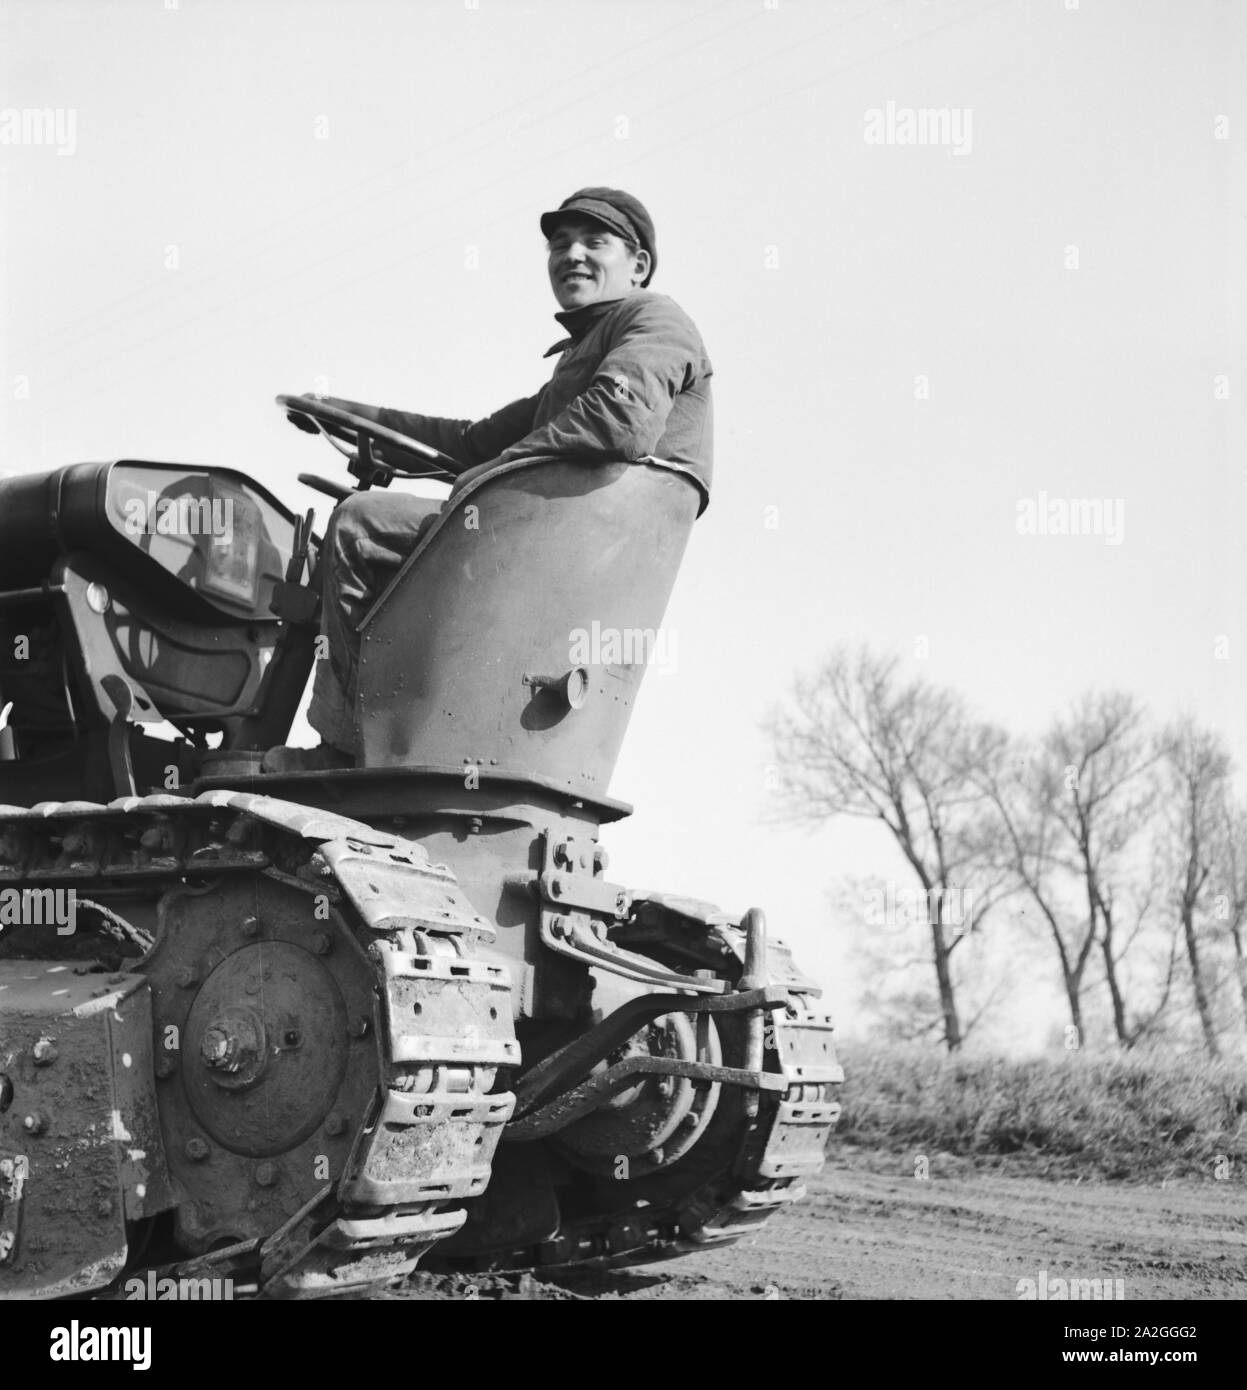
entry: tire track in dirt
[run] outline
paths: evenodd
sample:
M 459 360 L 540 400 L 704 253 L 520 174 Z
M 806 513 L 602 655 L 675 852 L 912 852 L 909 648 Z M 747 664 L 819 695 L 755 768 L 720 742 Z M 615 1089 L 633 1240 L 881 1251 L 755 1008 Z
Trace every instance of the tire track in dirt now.
M 1016 1300 L 1021 1278 L 1123 1280 L 1125 1300 L 1247 1299 L 1247 1184 L 1181 1179 L 1161 1186 L 1066 1180 L 977 1171 L 967 1162 L 936 1157 L 930 1178 L 918 1180 L 906 1158 L 844 1149 L 830 1155 L 824 1173 L 810 1182 L 807 1198 L 735 1245 L 629 1270 L 586 1270 L 525 1280 L 513 1289 L 508 1281 L 478 1277 L 480 1297 L 618 1300 L 895 1300 Z M 417 1274 L 409 1289 L 387 1296 L 429 1299 L 476 1297 L 457 1280 Z
M 767 1288 L 782 1298 L 901 1299 L 1017 1299 L 1020 1278 L 1123 1279 L 1126 1299 L 1247 1299 L 1247 1191 L 1241 1183 L 1187 1182 L 1160 1187 L 1068 1182 L 980 1173 L 917 1180 L 901 1159 L 870 1156 L 867 1160 L 832 1158 L 803 1203 L 774 1219 L 756 1236 L 726 1249 L 686 1258 L 670 1268 L 669 1280 L 690 1297 L 761 1297 Z
M 904 1159 L 889 1155 L 843 1152 L 830 1157 L 825 1173 L 810 1183 L 806 1201 L 772 1219 L 758 1234 L 723 1249 L 693 1254 L 667 1263 L 624 1271 L 582 1271 L 560 1277 L 546 1295 L 616 1300 L 905 1299 L 966 1300 L 1017 1299 L 1020 1278 L 1122 1280 L 1126 1300 L 1247 1299 L 1247 1189 L 1242 1182 L 1185 1181 L 1146 1186 L 1002 1175 L 944 1162 L 929 1179 L 917 1180 Z

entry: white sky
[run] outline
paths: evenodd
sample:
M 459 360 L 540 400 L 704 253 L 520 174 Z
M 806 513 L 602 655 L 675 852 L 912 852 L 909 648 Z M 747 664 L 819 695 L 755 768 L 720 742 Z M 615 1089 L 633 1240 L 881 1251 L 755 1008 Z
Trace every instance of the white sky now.
M 478 416 L 538 387 L 552 367 L 540 355 L 558 337 L 536 216 L 584 183 L 623 186 L 643 198 L 658 225 L 660 289 L 695 317 L 716 367 L 716 484 L 667 617 L 679 640 L 677 674 L 649 677 L 611 790 L 639 807 L 634 821 L 608 832 L 614 879 L 766 908 L 852 1026 L 852 996 L 825 891 L 839 872 L 895 874 L 893 854 L 873 830 L 853 825 L 805 836 L 766 828 L 765 746 L 757 724 L 768 706 L 835 641 L 869 639 L 1019 730 L 1037 730 L 1086 687 L 1121 685 L 1165 715 L 1186 707 L 1222 730 L 1247 760 L 1244 606 L 1244 289 L 1247 6 L 1213 0 L 979 0 L 975 3 L 796 0 L 408 0 L 5 0 L 0 7 L 0 108 L 62 108 L 76 112 L 74 151 L 0 144 L 2 466 L 17 472 L 112 456 L 227 464 L 249 471 L 301 508 L 317 499 L 293 481 L 301 469 L 335 475 L 337 455 L 287 426 L 271 396 L 313 388 L 436 414 Z M 1019 536 L 1016 504 L 1039 496 L 1115 498 L 1124 507 L 1124 538 Z M 969 110 L 973 137 L 966 150 L 866 143 L 867 112 L 888 104 Z

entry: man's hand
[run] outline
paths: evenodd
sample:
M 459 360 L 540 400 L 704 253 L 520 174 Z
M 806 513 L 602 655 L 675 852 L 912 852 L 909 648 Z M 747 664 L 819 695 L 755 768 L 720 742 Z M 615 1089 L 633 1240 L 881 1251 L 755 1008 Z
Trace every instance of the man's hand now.
M 310 403 L 329 405 L 377 423 L 381 423 L 381 408 L 348 399 L 310 393 L 302 393 L 300 397 Z M 319 433 L 317 426 L 305 417 L 301 418 L 293 411 L 287 413 L 287 418 L 300 429 L 309 433 Z

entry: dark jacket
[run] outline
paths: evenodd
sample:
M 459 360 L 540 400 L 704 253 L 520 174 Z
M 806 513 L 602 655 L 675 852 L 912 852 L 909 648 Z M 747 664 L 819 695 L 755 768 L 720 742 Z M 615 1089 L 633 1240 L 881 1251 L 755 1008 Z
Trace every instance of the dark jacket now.
M 711 366 L 699 333 L 689 317 L 668 296 L 637 290 L 627 296 L 554 315 L 570 334 L 544 355 L 561 354 L 551 380 L 535 396 L 517 400 L 478 422 L 420 415 L 386 407 L 369 411 L 380 423 L 432 445 L 468 467 L 523 458 L 569 456 L 588 461 L 634 461 L 651 455 L 686 466 L 710 488 L 712 469 Z

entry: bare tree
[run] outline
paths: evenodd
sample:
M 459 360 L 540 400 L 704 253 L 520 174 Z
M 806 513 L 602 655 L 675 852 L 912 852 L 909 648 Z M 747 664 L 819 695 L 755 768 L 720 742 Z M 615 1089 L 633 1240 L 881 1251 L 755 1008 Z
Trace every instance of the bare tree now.
M 1230 773 L 1230 756 L 1221 738 L 1215 732 L 1198 727 L 1192 718 L 1184 717 L 1163 730 L 1157 745 L 1166 777 L 1169 812 L 1169 856 L 1174 866 L 1174 903 L 1182 929 L 1196 1010 L 1206 1050 L 1213 1060 L 1221 1055 L 1205 963 L 1200 960 L 1204 942 L 1196 918 L 1204 909 L 1206 884 L 1212 874 L 1219 815 Z
M 1244 948 L 1245 926 L 1247 922 L 1247 808 L 1232 798 L 1227 787 L 1223 791 L 1217 810 L 1215 859 L 1217 866 L 1217 880 L 1214 885 L 1214 918 L 1225 922 L 1232 948 L 1244 1022 L 1247 1026 L 1247 953 Z
M 943 1038 L 943 1017 L 930 966 L 931 952 L 927 917 L 907 912 L 891 919 L 877 912 L 888 891 L 887 881 L 876 875 L 839 874 L 828 895 L 834 917 L 852 927 L 847 954 L 859 982 L 855 1009 L 890 1041 L 923 1042 Z M 1004 1009 L 1009 984 L 997 964 L 979 957 L 972 976 L 963 969 L 955 992 L 963 1045 L 982 1028 L 990 1027 Z M 864 904 L 867 930 L 861 931 Z
M 874 819 L 887 828 L 913 871 L 928 907 L 931 955 L 944 1042 L 950 1051 L 960 1047 L 966 1034 L 958 1008 L 951 958 L 959 943 L 978 928 L 1001 892 L 1005 877 L 983 852 L 986 799 L 970 775 L 997 733 L 972 719 L 961 696 L 919 680 L 903 681 L 897 674 L 898 659 L 841 647 L 813 675 L 796 679 L 791 706 L 775 712 L 767 722 L 779 775 L 781 820 L 813 826 L 839 814 Z M 952 923 L 951 903 L 968 899 L 973 904 L 964 921 Z
M 1032 749 L 1002 733 L 975 775 L 998 816 L 1001 834 L 996 839 L 1003 866 L 1037 910 L 1041 926 L 1057 953 L 1070 1020 L 1080 1040 L 1085 1036 L 1082 995 L 1096 937 L 1098 913 L 1089 907 L 1080 912 L 1069 891 L 1072 880 L 1065 835 L 1056 807 L 1063 790 L 1065 766 L 1057 762 L 1051 748 Z
M 1158 755 L 1147 737 L 1143 710 L 1130 695 L 1114 692 L 1083 696 L 1069 716 L 1057 720 L 1043 742 L 1043 760 L 1050 774 L 1060 778 L 1051 802 L 1054 816 L 1064 834 L 1063 861 L 1079 879 L 1091 935 L 1098 941 L 1115 1034 L 1127 1049 L 1156 1028 L 1170 1000 L 1176 951 L 1171 943 L 1158 998 L 1151 1010 L 1130 1013 L 1122 962 L 1147 925 L 1157 889 L 1155 866 L 1142 834 L 1156 807 L 1156 783 L 1152 773 Z

